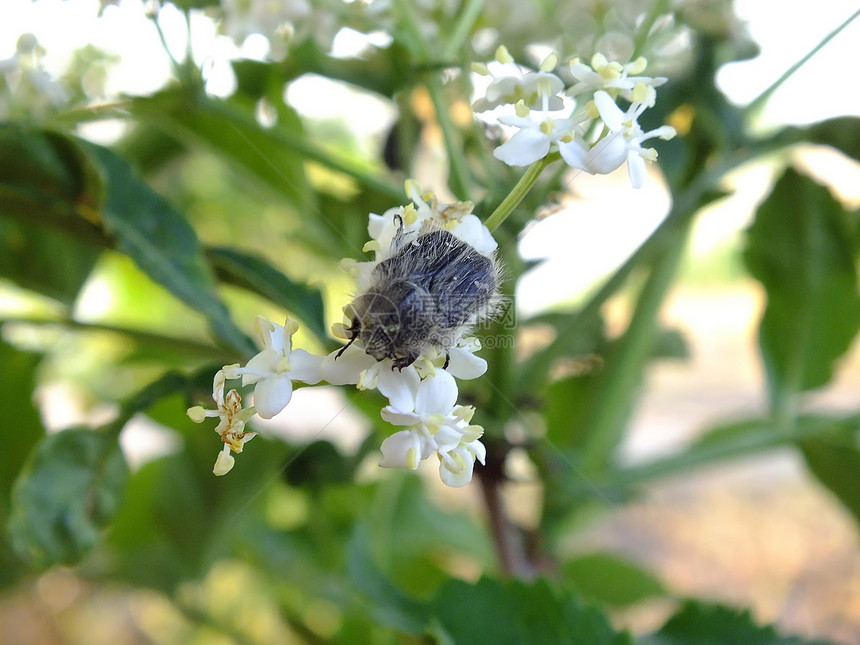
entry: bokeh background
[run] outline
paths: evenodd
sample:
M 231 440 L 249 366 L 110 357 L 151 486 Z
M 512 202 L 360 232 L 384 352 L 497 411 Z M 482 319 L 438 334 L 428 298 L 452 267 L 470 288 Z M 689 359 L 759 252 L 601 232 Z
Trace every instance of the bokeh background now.
M 634 500 L 599 499 L 596 512 L 557 543 L 561 558 L 609 550 L 650 571 L 667 591 L 611 610 L 612 623 L 641 635 L 657 629 L 672 614 L 678 597 L 692 596 L 749 608 L 758 622 L 775 624 L 781 632 L 847 644 L 860 642 L 860 553 L 856 521 L 835 496 L 810 475 L 796 449 L 783 447 L 646 483 Z M 181 62 L 189 49 L 210 96 L 228 98 L 237 91 L 232 61 L 290 60 L 290 45 L 308 38 L 343 60 L 360 60 L 365 47 L 390 43 L 387 3 L 371 2 L 364 33 L 344 26 L 331 6 L 341 6 L 352 22 L 357 3 L 286 3 L 269 24 L 264 3 L 224 1 L 222 10 L 190 9 L 190 20 L 168 2 L 159 9 L 160 34 L 147 14 L 159 8 L 156 3 L 73 0 L 5 0 L 0 7 L 0 70 L 6 79 L 0 95 L 0 119 L 37 122 L 77 106 L 108 105 L 120 96 L 149 96 L 176 80 L 169 54 Z M 828 187 L 848 211 L 860 209 L 860 165 L 834 149 L 803 144 L 744 165 L 722 180 L 727 196 L 708 206 L 698 218 L 677 280 L 660 313 L 661 324 L 678 331 L 687 343 L 684 356 L 650 362 L 618 459 L 631 467 L 683 450 L 712 425 L 766 412 L 767 388 L 757 342 L 757 326 L 765 304 L 764 289 L 741 269 L 744 232 L 787 160 Z M 233 557 L 217 560 L 203 577 L 180 584 L 175 596 L 61 566 L 26 573 L 0 589 L 0 642 L 18 644 L 259 643 L 326 642 L 344 619 L 337 606 L 320 597 L 304 603 L 273 594 L 252 558 Z M 7 342 L 42 353 L 34 391 L 41 419 L 48 430 L 108 422 L 124 394 L 161 373 L 158 355 L 130 357 L 129 341 L 110 332 L 112 327 L 180 339 L 189 353 L 207 326 L 117 252 L 95 258 L 92 272 L 73 301 L 67 326 L 24 324 L 63 313 L 62 305 L 6 278 L 0 281 L 0 313 Z M 276 262 L 286 257 L 290 279 L 322 286 L 327 312 L 337 312 L 351 286 L 342 271 L 313 248 L 306 221 L 208 151 L 168 149 L 176 142 L 136 128 L 124 115 L 78 122 L 73 131 L 86 139 L 130 152 L 152 186 L 184 210 L 204 244 L 217 245 L 241 239 L 242 246 Z M 516 285 L 517 316 L 523 318 L 578 305 L 654 231 L 669 210 L 670 194 L 656 164 L 646 187 L 634 192 L 623 171 L 602 178 L 568 172 L 562 195 L 524 227 L 517 241 L 521 257 L 534 263 Z M 376 173 L 399 110 L 412 109 L 418 130 L 411 173 L 421 184 L 447 197 L 445 152 L 429 99 L 417 91 L 401 104 L 346 83 L 308 74 L 288 81 L 282 94 L 315 142 Z M 689 2 L 701 22 L 749 49 L 750 58 L 721 66 L 715 81 L 730 102 L 742 106 L 757 96 L 851 14 L 856 4 L 835 0 L 810 11 L 808 3 L 746 0 L 733 3 Z M 860 28 L 852 23 L 783 84 L 764 105 L 750 125 L 758 133 L 845 115 L 860 116 L 852 74 Z M 373 425 L 366 415 L 346 405 L 342 391 L 325 388 L 300 390 L 287 410 L 265 429 L 295 444 L 326 439 L 348 455 L 356 453 Z M 534 38 L 559 14 L 593 11 L 605 3 L 572 2 L 541 12 L 528 2 L 529 21 L 517 16 L 515 3 L 486 3 L 488 28 L 513 40 Z M 542 492 L 530 461 L 512 456 L 502 493 L 511 517 L 521 528 L 538 527 Z M 804 405 L 833 414 L 856 412 L 860 398 L 860 345 L 856 341 L 827 387 L 812 393 Z M 119 439 L 132 470 L 175 451 L 181 441 L 169 429 L 142 416 L 127 423 Z M 267 498 L 265 513 L 271 525 L 287 532 L 315 512 L 308 499 L 287 487 Z M 425 470 L 427 494 L 444 507 L 482 518 L 483 502 L 477 483 L 455 492 L 433 483 L 433 469 Z M 251 322 L 258 313 L 279 317 L 283 310 L 257 295 L 227 287 L 224 295 L 236 319 Z M 623 292 L 604 309 L 609 331 L 623 331 L 634 300 Z M 350 195 L 350 182 L 311 160 L 306 167 L 311 180 Z M 446 563 L 458 576 L 473 581 L 483 572 L 478 557 Z M 518 339 L 523 352 L 546 342 L 537 327 Z M 15 410 L 6 410 L 0 432 L 6 438 L 16 434 Z M 300 608 L 302 629 L 282 616 L 281 603 Z M 17 377 L 10 364 L 0 367 L 0 384 L 5 388 Z M 369 458 L 360 468 L 360 478 L 382 478 Z M 430 16 L 457 3 L 423 3 Z M 321 351 L 320 339 L 300 333 L 300 342 Z M 262 124 L 272 117 L 261 102 L 256 116 Z M 611 49 L 618 35 L 608 34 L 602 44 Z M 359 218 L 353 228 L 360 240 L 363 223 Z M 674 46 L 684 52 L 683 33 Z

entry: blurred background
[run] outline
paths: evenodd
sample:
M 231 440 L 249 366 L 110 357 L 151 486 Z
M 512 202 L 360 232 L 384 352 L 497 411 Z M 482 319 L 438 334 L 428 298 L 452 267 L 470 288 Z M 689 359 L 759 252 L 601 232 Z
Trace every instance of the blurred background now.
M 254 63 L 279 65 L 281 95 L 317 146 L 369 174 L 400 170 L 386 155 L 399 114 L 411 109 L 417 134 L 409 176 L 448 199 L 446 152 L 429 97 L 418 90 L 400 99 L 318 73 L 301 73 L 303 42 L 341 62 L 369 60 L 368 48 L 388 48 L 397 25 L 388 2 L 296 2 L 148 3 L 131 0 L 5 0 L 0 7 L 0 120 L 70 125 L 69 131 L 130 158 L 152 187 L 184 212 L 203 244 L 214 247 L 235 243 L 280 267 L 294 283 L 319 287 L 331 323 L 352 289 L 347 277 L 321 248 L 330 242 L 300 209 L 264 191 L 216 154 L 139 123 L 154 122 L 143 106 L 129 119 L 123 99 L 152 96 L 173 85 L 191 60 L 209 97 L 226 99 L 240 95 Z M 600 550 L 622 556 L 658 579 L 660 590 L 611 607 L 612 624 L 640 635 L 657 630 L 673 612 L 678 598 L 693 597 L 749 608 L 757 621 L 805 638 L 860 644 L 860 557 L 856 520 L 831 492 L 812 477 L 794 447 L 779 447 L 647 482 L 633 499 L 600 498 L 588 521 L 579 516 L 554 545 L 560 560 Z M 787 162 L 826 186 L 849 213 L 860 209 L 860 165 L 830 147 L 796 145 L 745 164 L 723 178 L 724 197 L 706 206 L 698 216 L 676 281 L 660 309 L 660 321 L 685 339 L 683 357 L 651 361 L 618 454 L 619 463 L 632 468 L 683 451 L 715 424 L 767 413 L 768 391 L 757 338 L 766 293 L 743 269 L 744 232 Z M 240 550 L 212 560 L 203 575 L 180 581 L 172 595 L 129 577 L 91 574 L 110 570 L 110 551 L 99 553 L 86 571 L 63 566 L 23 571 L 9 559 L 0 592 L 0 641 L 15 644 L 260 643 L 327 642 L 349 619 L 324 593 L 303 602 L 299 584 L 275 589 L 261 573 L 267 558 Z M 3 338 L 18 350 L 39 352 L 33 386 L 40 419 L 48 431 L 107 423 L 117 415 L 117 401 L 163 373 L 165 362 L 190 371 L 217 361 L 207 352 L 207 322 L 138 269 L 123 253 L 107 252 L 66 258 L 88 276 L 71 299 L 39 292 L 4 270 L 0 293 Z M 639 247 L 667 216 L 672 198 L 656 163 L 645 188 L 634 191 L 623 170 L 605 177 L 566 172 L 559 195 L 521 228 L 514 242 L 528 267 L 516 284 L 516 316 L 525 319 L 578 306 Z M 681 2 L 688 23 L 674 25 L 648 54 L 657 74 L 690 73 L 690 25 L 721 38 L 748 57 L 721 65 L 714 80 L 731 105 L 748 104 L 857 9 L 855 2 L 834 0 L 812 12 L 806 2 Z M 552 45 L 568 56 L 620 49 L 624 29 L 606 29 L 598 42 L 570 29 L 613 5 L 621 27 L 636 3 L 582 2 L 488 4 L 470 45 L 488 60 L 499 41 L 525 52 Z M 851 23 L 776 91 L 747 124 L 755 134 L 860 113 L 852 75 L 860 24 Z M 358 455 L 373 423 L 336 388 L 300 389 L 286 411 L 264 429 L 298 447 L 325 439 L 346 455 Z M 182 440 L 152 414 L 125 423 L 119 440 L 132 472 L 179 449 Z M 836 366 L 832 381 L 806 398 L 804 411 L 855 414 L 860 402 L 860 345 L 856 341 Z M 265 480 L 281 478 L 275 463 L 250 487 L 265 497 L 262 514 L 271 527 L 287 532 L 307 522 L 316 498 L 290 485 L 268 491 Z M 502 493 L 513 522 L 526 529 L 540 526 L 542 490 L 531 461 L 511 456 Z M 431 467 L 421 470 L 428 493 L 440 507 L 482 519 L 483 501 L 477 482 L 464 489 L 442 490 Z M 257 293 L 231 285 L 220 290 L 236 321 L 247 332 L 257 314 L 282 318 L 283 308 Z M 309 181 L 347 200 L 360 192 L 353 179 L 312 158 L 304 163 Z M 63 245 L 43 240 L 17 261 L 56 259 L 57 267 L 31 266 L 33 275 L 64 273 Z M 609 335 L 622 332 L 631 316 L 632 295 L 621 291 L 603 310 Z M 462 579 L 476 580 L 487 567 L 478 549 L 444 565 Z M 357 217 L 346 237 L 335 244 L 338 257 L 357 257 L 366 220 Z M 460 3 L 427 1 L 416 4 L 432 33 L 434 16 L 455 12 Z M 284 118 L 278 107 L 261 98 L 252 108 L 261 128 Z M 359 482 L 401 475 L 377 472 L 373 452 L 355 468 Z M 16 413 L 9 409 L 0 430 L 8 450 L 15 450 Z M 539 326 L 518 339 L 521 352 L 546 344 Z M 327 341 L 302 329 L 296 343 L 321 352 Z M 17 363 L 10 359 L 0 369 L 4 390 L 18 379 Z M 210 439 L 204 461 L 216 454 L 215 438 Z M 164 341 L 141 349 L 149 334 Z M 17 234 L 3 222 L 4 237 Z

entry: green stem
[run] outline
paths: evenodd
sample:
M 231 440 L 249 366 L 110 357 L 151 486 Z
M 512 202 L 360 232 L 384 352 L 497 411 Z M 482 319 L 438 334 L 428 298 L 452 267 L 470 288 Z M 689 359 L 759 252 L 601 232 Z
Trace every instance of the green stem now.
M 395 0 L 394 7 L 398 20 L 398 26 L 402 27 L 406 35 L 406 38 L 403 44 L 414 53 L 415 62 L 421 64 L 425 64 L 433 58 L 429 45 L 421 29 L 421 20 L 415 12 L 411 0 Z
M 814 47 L 804 56 L 787 70 L 780 77 L 749 104 L 744 110 L 748 116 L 752 115 L 759 111 L 772 94 L 789 78 L 808 61 L 821 49 L 860 15 L 860 9 L 859 9 L 828 34 Z
M 575 485 L 570 494 L 595 495 L 612 499 L 623 496 L 628 488 L 632 486 L 684 473 L 706 464 L 748 456 L 782 446 L 789 446 L 810 438 L 819 438 L 829 432 L 838 432 L 845 426 L 834 420 L 819 420 L 797 424 L 788 432 L 765 421 L 752 421 L 739 425 L 734 437 L 723 442 L 695 446 L 681 453 L 621 470 L 609 471 L 605 476 Z
M 105 324 L 80 322 L 69 318 L 39 318 L 17 317 L 0 317 L 0 321 L 4 324 L 18 324 L 37 327 L 58 327 L 85 332 L 104 332 L 122 335 L 142 344 L 178 352 L 190 357 L 196 356 L 204 358 L 231 360 L 246 357 L 225 353 L 223 349 L 211 344 L 200 343 L 193 340 L 172 337 Z
M 450 38 L 446 44 L 442 52 L 442 60 L 446 61 L 454 58 L 464 42 L 467 38 L 473 26 L 480 16 L 485 4 L 484 0 L 467 0 L 461 12 Z
M 581 309 L 572 318 L 570 324 L 561 329 L 558 335 L 551 345 L 524 365 L 518 383 L 519 387 L 544 381 L 549 364 L 559 356 L 559 348 L 566 346 L 579 335 L 606 301 L 618 291 L 635 269 L 650 261 L 651 256 L 662 243 L 662 239 L 669 223 L 665 220 L 652 234 L 601 286 Z
M 368 189 L 391 198 L 400 202 L 404 197 L 402 185 L 394 185 L 371 174 L 330 152 L 310 142 L 305 136 L 292 133 L 283 128 L 273 128 L 267 131 L 268 137 L 297 152 L 307 160 L 313 161 L 330 169 L 349 176 Z M 247 121 L 246 115 L 226 102 L 206 99 L 201 108 L 223 117 L 249 145 L 253 145 L 234 122 L 242 124 Z M 189 130 L 179 119 L 173 119 L 174 124 L 188 137 Z M 147 118 L 148 114 L 142 113 L 140 118 Z
M 453 193 L 461 200 L 467 200 L 472 193 L 472 181 L 463 150 L 462 138 L 452 119 L 448 104 L 444 98 L 444 87 L 436 71 L 430 71 L 425 74 L 425 83 L 433 106 L 437 121 L 443 135 L 444 144 L 450 167 L 450 182 Z
M 542 171 L 556 158 L 549 156 L 532 163 L 511 191 L 487 219 L 484 223 L 491 232 L 495 231 L 521 202 L 536 182 Z
M 629 60 L 634 60 L 640 55 L 642 50 L 647 42 L 652 28 L 658 17 L 666 13 L 669 8 L 668 0 L 658 0 L 653 6 L 651 10 L 646 16 L 639 28 L 634 41 L 634 49 Z
M 191 65 L 193 60 L 189 53 L 188 57 L 184 65 L 175 58 L 169 48 L 166 37 L 161 27 L 158 17 L 158 12 L 149 16 L 157 32 L 160 42 L 165 53 L 170 61 L 172 67 L 177 78 L 184 83 L 188 80 L 184 69 L 185 65 Z M 188 15 L 186 12 L 185 17 L 187 29 L 191 30 Z M 187 41 L 187 47 L 190 51 L 190 41 Z
M 587 436 L 582 452 L 581 468 L 586 473 L 594 473 L 603 469 L 621 438 L 625 422 L 630 412 L 644 368 L 652 352 L 658 324 L 658 315 L 668 290 L 672 283 L 683 256 L 691 220 L 687 219 L 684 225 L 676 227 L 664 250 L 664 254 L 658 257 L 637 301 L 633 316 L 626 331 L 607 360 L 607 368 L 601 375 L 602 387 L 598 388 L 596 397 L 590 401 L 590 415 L 586 422 Z
M 614 272 L 588 300 L 579 311 L 572 315 L 570 324 L 559 330 L 558 335 L 549 346 L 531 358 L 522 366 L 516 387 L 522 390 L 537 391 L 546 380 L 549 367 L 581 332 L 584 326 L 590 324 L 592 318 L 599 310 L 621 287 L 636 269 L 652 262 L 654 255 L 663 249 L 666 237 L 671 237 L 677 221 L 692 218 L 703 204 L 702 200 L 707 193 L 712 191 L 726 173 L 751 159 L 788 145 L 784 142 L 766 142 L 760 145 L 750 147 L 716 163 L 706 171 L 699 174 L 695 181 L 682 191 L 675 193 L 675 202 L 671 212 L 663 221 L 623 264 Z
M 408 36 L 408 43 L 415 55 L 415 62 L 423 71 L 423 80 L 433 105 L 437 122 L 442 132 L 444 144 L 450 167 L 450 186 L 453 193 L 461 200 L 467 200 L 472 193 L 472 179 L 466 163 L 461 136 L 452 119 L 448 104 L 445 100 L 443 83 L 435 66 L 427 63 L 437 60 L 430 44 L 422 33 L 419 18 L 408 0 L 397 0 L 396 7 L 403 27 Z

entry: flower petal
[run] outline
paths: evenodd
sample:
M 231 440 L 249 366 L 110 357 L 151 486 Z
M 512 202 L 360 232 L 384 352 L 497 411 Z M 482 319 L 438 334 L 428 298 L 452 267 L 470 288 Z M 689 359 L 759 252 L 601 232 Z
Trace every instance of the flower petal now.
M 299 349 L 291 351 L 289 360 L 290 366 L 290 370 L 289 374 L 291 379 L 301 381 L 308 384 L 314 384 L 319 382 L 322 378 L 321 368 L 324 357 L 311 354 L 305 350 Z
M 474 469 L 474 455 L 463 446 L 445 453 L 439 453 L 440 465 L 439 469 L 440 477 L 445 484 L 452 487 L 461 487 L 471 481 Z
M 292 391 L 292 383 L 288 374 L 284 374 L 263 379 L 258 382 L 255 388 L 254 404 L 259 416 L 265 419 L 270 419 L 284 409 L 291 399 Z
M 239 371 L 242 375 L 242 385 L 248 385 L 256 383 L 267 375 L 276 373 L 278 370 L 278 364 L 281 357 L 277 352 L 270 348 L 266 348 L 248 360 L 247 364 Z
M 487 371 L 488 365 L 486 360 L 465 349 L 458 347 L 453 347 L 449 349 L 449 364 L 445 370 L 458 379 L 468 380 L 480 377 Z
M 595 92 L 593 99 L 601 118 L 610 130 L 614 132 L 621 129 L 626 115 L 618 106 L 608 93 L 602 90 Z
M 631 150 L 628 154 L 627 162 L 628 170 L 628 174 L 633 188 L 637 189 L 641 188 L 644 184 L 647 170 L 645 160 L 635 150 Z
M 436 449 L 440 452 L 447 452 L 457 447 L 463 439 L 463 434 L 461 430 L 455 426 L 449 425 L 443 425 L 436 434 L 432 436 L 436 444 Z
M 380 447 L 383 457 L 379 463 L 380 467 L 395 468 L 409 468 L 415 471 L 422 459 L 420 440 L 414 431 L 404 430 L 392 434 L 383 441 Z
M 384 365 L 379 371 L 376 386 L 379 391 L 388 398 L 393 408 L 401 412 L 412 411 L 416 409 L 416 394 L 419 388 L 420 378 L 415 368 L 410 366 L 400 371 L 393 370 Z
M 558 141 L 558 148 L 561 155 L 565 162 L 573 168 L 585 170 L 588 151 L 588 147 L 580 139 L 576 138 L 568 142 L 562 141 Z
M 451 233 L 460 239 L 469 244 L 481 254 L 488 256 L 499 246 L 490 232 L 477 216 L 472 214 L 468 214 L 461 219 L 458 225 L 451 230 Z
M 361 373 L 375 363 L 375 359 L 370 356 L 359 346 L 353 344 L 345 349 L 337 350 L 324 357 L 320 366 L 320 374 L 323 380 L 333 385 L 357 384 L 359 380 Z
M 623 165 L 627 159 L 627 155 L 629 148 L 620 130 L 611 133 L 596 143 L 589 152 L 587 156 L 586 171 L 595 174 L 607 174 L 612 172 Z
M 418 386 L 414 404 L 414 409 L 417 414 L 423 417 L 432 414 L 440 414 L 444 416 L 450 414 L 456 402 L 458 394 L 458 388 L 452 375 L 443 370 L 438 370 L 435 376 L 425 378 Z
M 420 421 L 420 419 L 414 412 L 408 411 L 401 411 L 389 405 L 384 407 L 381 411 L 381 415 L 384 420 L 393 425 L 400 426 L 412 426 Z
M 493 153 L 496 158 L 511 166 L 526 166 L 546 156 L 549 151 L 551 142 L 549 137 L 535 127 L 521 130 L 513 135 L 509 140 L 495 149 Z
M 223 450 L 219 452 L 213 470 L 213 474 L 217 476 L 222 476 L 228 473 L 232 469 L 235 464 L 235 458 L 230 453 L 229 447 L 226 443 Z

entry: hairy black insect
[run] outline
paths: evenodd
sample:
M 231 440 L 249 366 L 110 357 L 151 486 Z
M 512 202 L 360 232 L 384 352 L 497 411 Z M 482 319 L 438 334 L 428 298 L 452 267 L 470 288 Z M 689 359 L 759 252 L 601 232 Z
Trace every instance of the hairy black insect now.
M 455 344 L 469 327 L 491 316 L 494 310 L 499 278 L 499 268 L 496 262 L 446 230 L 432 230 L 405 242 L 400 232 L 395 238 L 396 253 L 373 267 L 370 286 L 353 300 L 346 310 L 352 322 L 347 329 L 350 339 L 348 345 L 360 338 L 367 354 L 378 360 L 392 359 L 392 368 L 402 369 L 410 365 L 427 349 L 436 348 L 446 351 Z

